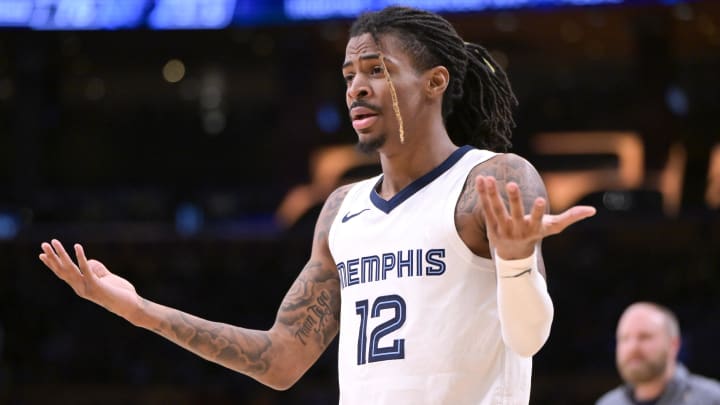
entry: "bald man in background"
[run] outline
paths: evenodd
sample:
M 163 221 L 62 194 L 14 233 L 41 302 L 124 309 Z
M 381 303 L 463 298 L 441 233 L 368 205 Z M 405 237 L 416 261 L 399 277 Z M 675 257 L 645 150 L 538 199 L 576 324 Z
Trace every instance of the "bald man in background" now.
M 614 389 L 604 395 L 597 401 L 597 405 L 720 405 L 720 382 L 690 373 L 685 366 L 677 362 L 677 357 L 681 344 L 680 333 L 677 319 L 670 309 L 658 304 L 649 302 L 640 302 L 630 305 L 623 313 L 617 326 L 616 362 L 618 370 L 625 384 Z

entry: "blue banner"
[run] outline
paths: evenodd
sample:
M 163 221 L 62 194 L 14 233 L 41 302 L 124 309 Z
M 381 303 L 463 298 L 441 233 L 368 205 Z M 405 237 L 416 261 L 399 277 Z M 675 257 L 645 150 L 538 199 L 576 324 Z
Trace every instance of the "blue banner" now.
M 398 2 L 391 0 L 172 0 L 0 0 L 0 27 L 16 27 L 40 30 L 110 30 L 144 28 L 161 30 L 168 29 L 221 29 L 230 26 L 264 25 L 297 21 L 320 20 L 336 18 L 352 18 L 365 11 L 379 9 Z M 526 8 L 549 8 L 556 7 L 646 3 L 673 4 L 682 0 L 404 0 L 402 4 L 438 12 L 477 12 L 487 10 Z

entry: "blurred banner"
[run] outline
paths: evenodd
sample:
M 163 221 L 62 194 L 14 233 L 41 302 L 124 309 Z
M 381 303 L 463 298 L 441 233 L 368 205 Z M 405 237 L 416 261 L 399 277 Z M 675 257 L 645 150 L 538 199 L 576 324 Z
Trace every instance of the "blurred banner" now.
M 27 28 L 41 30 L 109 30 L 147 28 L 155 30 L 174 29 L 219 29 L 231 26 L 252 26 L 334 18 L 351 18 L 364 11 L 379 9 L 399 2 L 391 0 L 349 0 L 340 2 L 335 0 L 0 0 L 0 27 Z M 674 4 L 682 0 L 405 0 L 401 4 L 441 12 L 469 12 L 487 10 L 530 8 L 552 8 L 556 7 L 655 3 Z

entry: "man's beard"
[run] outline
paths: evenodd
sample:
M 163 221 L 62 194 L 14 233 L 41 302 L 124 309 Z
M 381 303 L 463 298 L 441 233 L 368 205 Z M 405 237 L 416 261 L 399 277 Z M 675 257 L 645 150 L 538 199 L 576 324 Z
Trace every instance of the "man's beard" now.
M 387 137 L 385 134 L 381 134 L 374 138 L 365 142 L 358 140 L 357 147 L 359 151 L 366 154 L 370 154 L 375 152 L 385 144 Z
M 665 373 L 667 366 L 667 352 L 663 352 L 653 359 L 640 359 L 640 364 L 635 364 L 632 368 L 626 364 L 618 364 L 618 368 L 623 380 L 632 385 L 648 382 L 656 379 Z

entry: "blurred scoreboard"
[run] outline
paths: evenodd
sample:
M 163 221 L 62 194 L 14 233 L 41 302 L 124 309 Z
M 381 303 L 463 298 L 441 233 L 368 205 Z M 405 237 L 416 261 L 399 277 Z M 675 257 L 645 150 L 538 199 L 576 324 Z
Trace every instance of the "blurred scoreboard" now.
M 48 30 L 189 29 L 219 29 L 231 26 L 252 26 L 286 23 L 296 21 L 309 21 L 339 18 L 352 18 L 363 11 L 379 9 L 399 2 L 389 0 L 171 0 L 0 0 L 0 27 Z M 474 12 L 488 10 L 527 8 L 543 8 L 641 3 L 675 4 L 682 0 L 404 0 L 401 4 L 439 12 Z

